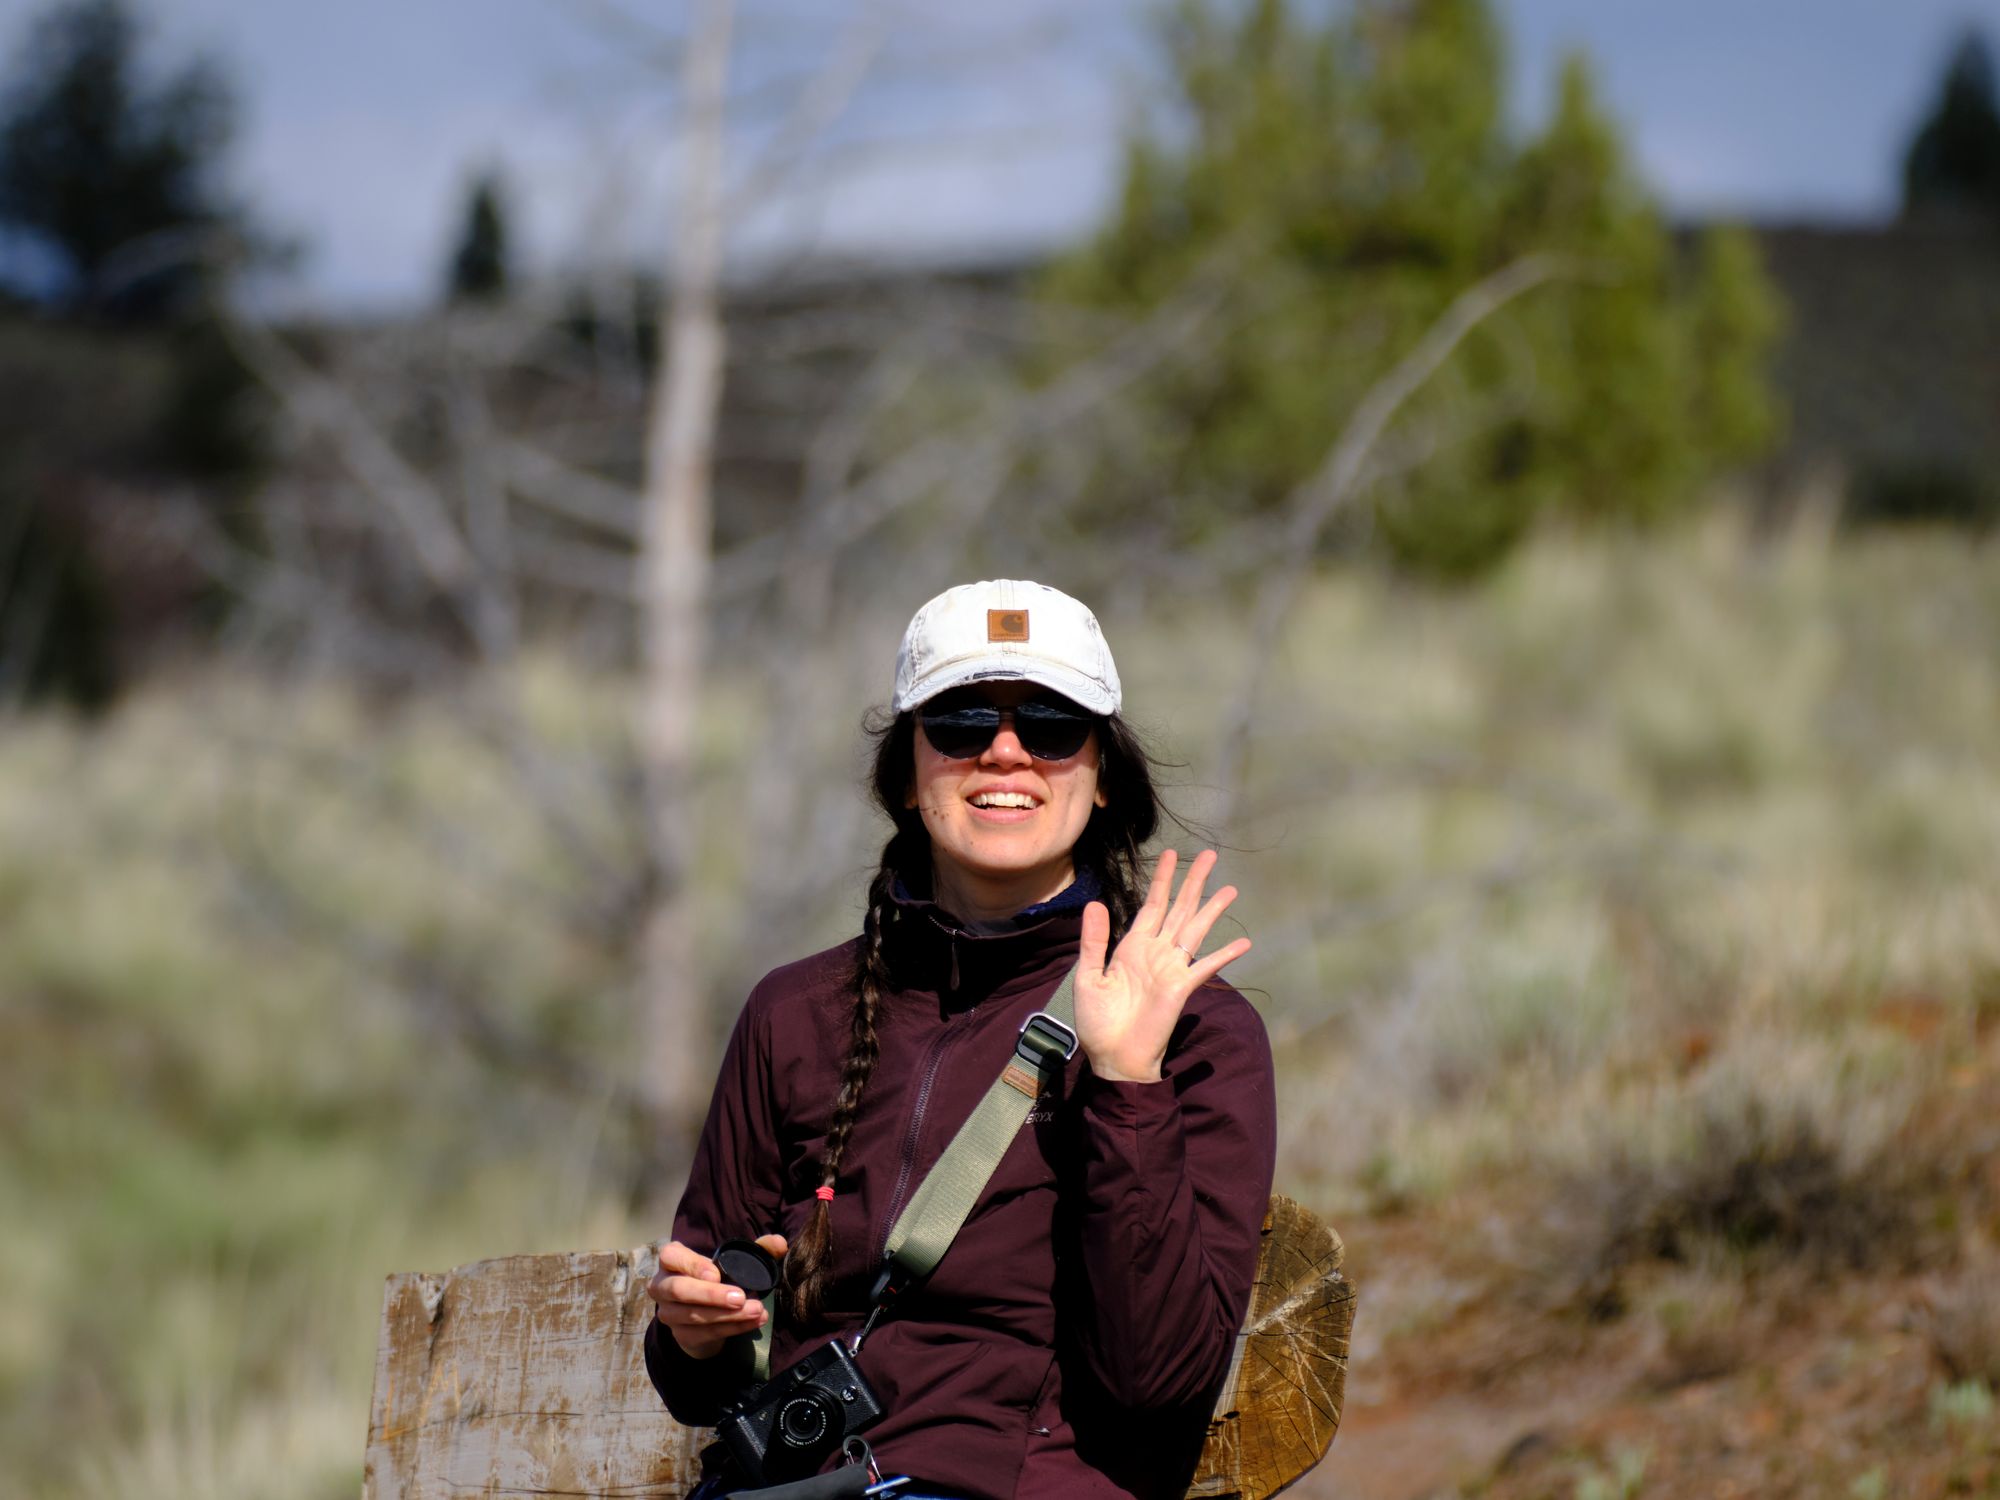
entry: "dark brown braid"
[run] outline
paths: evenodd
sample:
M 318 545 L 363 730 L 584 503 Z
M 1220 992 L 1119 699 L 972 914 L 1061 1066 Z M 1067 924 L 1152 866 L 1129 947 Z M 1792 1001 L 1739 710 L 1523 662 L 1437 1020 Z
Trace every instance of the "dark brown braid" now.
M 875 1027 L 880 999 L 892 986 L 884 942 L 897 913 L 892 895 L 899 875 L 915 886 L 928 886 L 931 847 L 919 813 L 903 805 L 915 778 L 914 715 L 906 712 L 869 729 L 876 742 L 870 782 L 875 802 L 895 825 L 869 889 L 869 902 L 851 981 L 853 997 L 848 1047 L 820 1169 L 820 1185 L 833 1188 L 879 1053 Z M 1162 814 L 1146 750 L 1128 725 L 1115 715 L 1098 721 L 1099 781 L 1108 805 L 1095 808 L 1071 855 L 1075 866 L 1095 873 L 1110 916 L 1112 944 L 1122 936 L 1145 896 L 1141 852 Z M 804 1327 L 819 1321 L 824 1305 L 831 1240 L 829 1204 L 822 1199 L 787 1250 L 784 1267 L 790 1314 Z
M 833 1188 L 858 1114 L 859 1106 L 880 1052 L 875 1029 L 877 1007 L 890 982 L 883 940 L 885 927 L 893 917 L 892 895 L 908 836 L 900 829 L 884 849 L 881 864 L 869 888 L 869 901 L 851 982 L 854 995 L 848 1046 L 827 1140 L 821 1159 L 821 1185 Z M 792 1316 L 808 1327 L 819 1319 L 826 1291 L 826 1263 L 831 1246 L 830 1205 L 822 1198 L 787 1251 L 784 1266 Z

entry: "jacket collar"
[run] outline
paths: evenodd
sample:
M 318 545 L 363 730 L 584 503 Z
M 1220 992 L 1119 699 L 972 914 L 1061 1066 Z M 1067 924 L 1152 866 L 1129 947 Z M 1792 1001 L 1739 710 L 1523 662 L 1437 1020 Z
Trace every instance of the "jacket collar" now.
M 935 992 L 950 1010 L 972 1005 L 1000 991 L 1026 988 L 1073 962 L 1079 946 L 1083 908 L 1101 892 L 1092 871 L 1080 870 L 1070 885 L 1053 897 L 999 921 L 975 923 L 962 920 L 925 894 L 916 894 L 900 876 L 892 892 L 893 915 L 884 941 L 900 989 Z

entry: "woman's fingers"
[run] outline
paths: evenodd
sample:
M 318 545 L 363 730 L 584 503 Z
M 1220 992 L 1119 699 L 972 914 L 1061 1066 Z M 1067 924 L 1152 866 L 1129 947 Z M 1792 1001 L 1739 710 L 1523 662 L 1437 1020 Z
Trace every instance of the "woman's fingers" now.
M 679 1241 L 670 1241 L 661 1245 L 658 1252 L 659 1272 L 664 1275 L 685 1275 L 708 1281 L 720 1281 L 720 1272 L 713 1262 Z
M 761 1301 L 752 1298 L 739 1307 L 717 1308 L 670 1301 L 661 1303 L 657 1315 L 661 1321 L 673 1326 L 706 1329 L 726 1334 L 753 1328 L 763 1323 L 765 1309 Z
M 743 1307 L 748 1300 L 742 1290 L 736 1287 L 686 1276 L 666 1276 L 655 1299 L 696 1307 L 733 1310 Z
M 766 1310 L 759 1299 L 745 1297 L 740 1289 L 687 1276 L 664 1274 L 648 1286 L 648 1293 L 656 1303 L 656 1315 L 660 1321 L 674 1328 L 699 1330 L 718 1339 L 754 1329 L 765 1321 Z
M 1162 926 L 1163 935 L 1178 938 L 1186 924 L 1199 907 L 1205 882 L 1216 861 L 1214 850 L 1203 850 L 1197 854 L 1191 863 L 1180 890 Z M 1191 950 L 1197 945 L 1191 942 L 1184 945 Z
M 656 1302 L 661 1320 L 685 1327 L 737 1323 L 753 1327 L 763 1319 L 763 1304 L 721 1280 L 719 1271 L 711 1260 L 677 1241 L 664 1244 L 658 1252 L 659 1272 L 648 1284 L 648 1295 Z M 783 1255 L 786 1241 L 779 1235 L 766 1235 L 758 1241 L 771 1254 Z
M 1198 988 L 1216 976 L 1226 965 L 1250 951 L 1253 943 L 1247 937 L 1237 939 L 1201 959 L 1190 966 L 1191 988 Z
M 1168 911 L 1173 871 L 1177 861 L 1177 852 L 1170 848 L 1161 853 L 1144 901 L 1135 916 L 1130 930 L 1145 937 L 1158 936 Z
M 767 1311 L 761 1299 L 747 1297 L 741 1289 L 724 1283 L 713 1261 L 677 1241 L 662 1245 L 658 1253 L 659 1271 L 647 1285 L 648 1294 L 656 1304 L 656 1318 L 671 1328 L 678 1343 L 691 1355 L 704 1358 L 714 1355 L 730 1337 L 756 1330 L 766 1321 Z M 787 1247 L 783 1236 L 772 1234 L 759 1237 L 757 1243 L 775 1257 L 782 1257 Z
M 1181 927 L 1177 935 L 1178 944 L 1190 955 L 1190 962 L 1199 956 L 1201 947 L 1216 921 L 1237 896 L 1238 892 L 1234 886 L 1224 886 L 1217 890 Z
M 1084 975 L 1101 975 L 1106 966 L 1110 927 L 1109 909 L 1102 902 L 1092 901 L 1087 904 L 1083 914 L 1079 948 L 1079 970 Z

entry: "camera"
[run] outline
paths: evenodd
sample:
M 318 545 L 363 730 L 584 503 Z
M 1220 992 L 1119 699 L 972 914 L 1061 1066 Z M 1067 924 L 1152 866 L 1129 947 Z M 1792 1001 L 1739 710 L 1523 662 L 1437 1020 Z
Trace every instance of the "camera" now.
M 809 1476 L 849 1437 L 871 1425 L 883 1415 L 882 1404 L 853 1361 L 852 1351 L 832 1340 L 802 1356 L 796 1363 L 730 1402 L 717 1429 L 727 1450 L 750 1483 L 761 1486 Z M 718 1246 L 712 1257 L 722 1280 L 768 1302 L 776 1288 L 780 1274 L 776 1260 L 752 1240 L 736 1239 Z
M 838 1341 L 828 1341 L 729 1405 L 717 1431 L 750 1484 L 762 1486 L 809 1476 L 850 1436 L 875 1423 L 883 1414 L 882 1405 L 848 1352 Z

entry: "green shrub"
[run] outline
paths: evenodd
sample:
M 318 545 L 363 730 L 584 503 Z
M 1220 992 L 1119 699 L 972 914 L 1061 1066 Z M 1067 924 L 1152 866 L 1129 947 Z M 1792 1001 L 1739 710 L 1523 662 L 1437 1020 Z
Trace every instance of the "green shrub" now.
M 1781 422 L 1766 366 L 1780 317 L 1749 237 L 1718 229 L 1680 256 L 1578 54 L 1565 65 L 1553 117 L 1524 143 L 1508 123 L 1501 25 L 1487 0 L 1373 0 L 1320 15 L 1288 0 L 1183 0 L 1164 26 L 1167 89 L 1128 144 L 1122 194 L 1106 228 L 1042 279 L 1049 349 L 1068 351 L 1076 322 L 1153 314 L 1206 268 L 1220 301 L 1196 357 L 1164 361 L 1137 381 L 1118 412 L 1120 441 L 1101 444 L 1079 518 L 1090 528 L 1206 540 L 1284 507 L 1317 472 L 1363 399 L 1476 282 L 1533 254 L 1561 270 L 1477 327 L 1396 418 L 1375 456 L 1389 473 L 1360 500 L 1343 538 L 1370 535 L 1407 569 L 1458 580 L 1486 573 L 1542 521 L 1653 523 L 1689 510 L 1711 478 L 1766 451 Z

